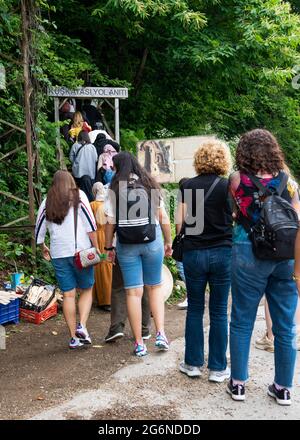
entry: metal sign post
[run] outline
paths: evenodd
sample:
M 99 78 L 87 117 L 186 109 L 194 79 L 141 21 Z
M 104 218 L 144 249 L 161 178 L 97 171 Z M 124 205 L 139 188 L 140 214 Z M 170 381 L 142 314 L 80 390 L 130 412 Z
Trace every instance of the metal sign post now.
M 115 100 L 115 139 L 118 144 L 120 143 L 120 134 L 119 117 L 119 100 L 117 97 Z

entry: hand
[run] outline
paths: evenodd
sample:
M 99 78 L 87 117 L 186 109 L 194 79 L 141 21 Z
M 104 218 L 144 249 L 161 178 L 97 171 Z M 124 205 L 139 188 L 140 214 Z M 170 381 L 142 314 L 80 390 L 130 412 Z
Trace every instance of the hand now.
M 43 258 L 48 261 L 50 261 L 51 260 L 50 251 L 48 247 L 44 244 L 43 245 L 42 250 Z
M 165 253 L 165 257 L 171 257 L 173 252 L 172 248 L 172 244 L 170 243 L 165 243 L 164 248 Z
M 116 254 L 115 249 L 112 249 L 114 250 L 106 251 L 107 257 L 107 261 L 113 263 L 111 264 L 115 265 Z
M 300 277 L 299 280 L 296 280 L 296 284 L 299 298 L 300 301 Z

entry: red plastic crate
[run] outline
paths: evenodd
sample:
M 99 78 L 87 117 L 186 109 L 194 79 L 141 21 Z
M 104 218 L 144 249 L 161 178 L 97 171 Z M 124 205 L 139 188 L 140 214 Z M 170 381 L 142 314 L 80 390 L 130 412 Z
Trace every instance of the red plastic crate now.
M 48 319 L 56 315 L 57 315 L 57 311 L 58 309 L 56 301 L 52 306 L 46 308 L 45 310 L 41 312 L 37 312 L 30 310 L 20 308 L 20 318 L 21 318 L 29 322 L 31 322 L 36 324 L 40 324 L 47 320 Z

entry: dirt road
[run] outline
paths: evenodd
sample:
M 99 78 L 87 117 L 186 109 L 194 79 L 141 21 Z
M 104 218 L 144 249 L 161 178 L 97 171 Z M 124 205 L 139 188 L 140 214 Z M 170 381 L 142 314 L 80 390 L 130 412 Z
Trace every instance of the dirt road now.
M 296 377 L 296 385 L 293 392 L 293 405 L 289 407 L 280 407 L 266 395 L 266 388 L 274 375 L 272 354 L 252 348 L 250 369 L 251 377 L 247 387 L 247 401 L 240 403 L 232 401 L 225 391 L 225 384 L 213 384 L 208 382 L 208 370 L 204 369 L 202 378 L 190 379 L 178 371 L 178 365 L 182 358 L 184 347 L 183 335 L 185 312 L 177 310 L 175 306 L 169 306 L 166 313 L 168 333 L 172 342 L 170 352 L 157 354 L 153 348 L 153 339 L 148 345 L 151 353 L 145 358 L 137 359 L 131 355 L 132 343 L 128 336 L 114 344 L 108 345 L 103 343 L 109 320 L 109 316 L 94 309 L 90 322 L 90 327 L 95 346 L 86 351 L 69 352 L 66 347 L 67 333 L 62 319 L 49 321 L 42 326 L 21 325 L 15 328 L 21 333 L 9 333 L 7 350 L 0 352 L 0 419 L 6 419 L 109 419 L 181 419 L 198 420 L 221 419 L 300 419 L 300 362 L 298 358 Z M 260 307 L 253 340 L 264 330 L 263 308 Z M 53 331 L 59 334 L 53 335 Z

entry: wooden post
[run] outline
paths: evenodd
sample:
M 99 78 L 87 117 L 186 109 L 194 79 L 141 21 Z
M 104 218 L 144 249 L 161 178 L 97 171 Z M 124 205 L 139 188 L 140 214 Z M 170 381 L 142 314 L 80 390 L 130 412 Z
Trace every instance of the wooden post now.
M 22 30 L 22 42 L 23 64 L 24 92 L 25 123 L 26 129 L 26 144 L 27 150 L 28 172 L 28 185 L 29 207 L 29 217 L 30 225 L 35 225 L 35 212 L 33 180 L 33 162 L 32 139 L 31 114 L 30 96 L 32 89 L 30 77 L 30 69 L 29 38 L 28 34 L 30 33 L 29 21 L 28 17 L 31 11 L 30 12 L 31 0 L 21 0 Z M 36 256 L 36 247 L 34 231 L 32 228 L 31 235 L 31 244 L 34 260 Z
M 57 157 L 57 161 L 58 159 L 60 165 L 60 169 L 66 169 L 65 161 L 64 159 L 64 155 L 61 146 L 60 132 L 59 121 L 59 98 L 55 97 L 54 100 L 54 107 L 55 123 L 57 123 L 56 132 L 56 139 Z

